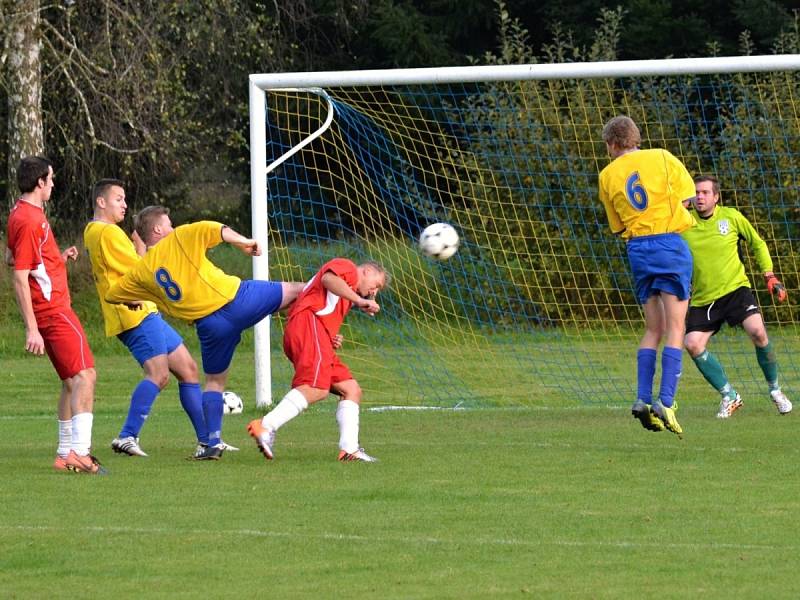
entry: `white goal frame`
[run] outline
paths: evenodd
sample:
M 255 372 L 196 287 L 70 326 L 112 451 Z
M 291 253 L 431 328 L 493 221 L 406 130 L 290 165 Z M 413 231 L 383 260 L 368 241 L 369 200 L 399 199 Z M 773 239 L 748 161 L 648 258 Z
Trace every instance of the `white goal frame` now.
M 269 279 L 268 244 L 267 176 L 269 172 L 324 132 L 333 120 L 333 108 L 323 88 L 348 86 L 435 84 L 489 82 L 528 80 L 607 78 L 788 71 L 800 70 L 800 54 L 726 57 L 549 64 L 510 65 L 405 69 L 263 74 L 250 74 L 249 82 L 252 235 L 262 247 L 262 255 L 253 259 L 253 278 Z M 266 93 L 271 90 L 302 90 L 325 97 L 328 102 L 328 119 L 318 130 L 269 165 L 266 161 Z M 268 317 L 255 326 L 256 405 L 263 408 L 271 405 L 270 322 Z

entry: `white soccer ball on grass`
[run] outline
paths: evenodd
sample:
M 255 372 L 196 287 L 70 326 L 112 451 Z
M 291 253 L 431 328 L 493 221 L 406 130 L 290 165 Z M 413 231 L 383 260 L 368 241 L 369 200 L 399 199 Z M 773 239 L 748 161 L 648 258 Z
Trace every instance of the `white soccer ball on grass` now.
M 453 256 L 459 248 L 459 237 L 457 232 L 450 224 L 444 223 L 435 223 L 426 227 L 420 235 L 419 244 L 420 249 L 423 254 L 431 258 L 438 260 L 445 260 Z
M 243 411 L 243 401 L 236 393 L 229 391 L 225 391 L 223 394 L 223 414 L 241 414 Z

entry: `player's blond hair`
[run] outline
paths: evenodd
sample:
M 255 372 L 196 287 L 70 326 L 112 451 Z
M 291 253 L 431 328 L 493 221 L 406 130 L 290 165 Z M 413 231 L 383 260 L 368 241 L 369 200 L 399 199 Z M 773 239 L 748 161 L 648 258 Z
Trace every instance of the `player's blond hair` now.
M 605 143 L 610 145 L 614 145 L 618 148 L 624 150 L 635 148 L 641 144 L 641 134 L 639 129 L 635 122 L 629 117 L 624 115 L 620 115 L 609 120 L 605 125 L 602 131 L 602 137 Z
M 384 275 L 385 281 L 384 287 L 388 287 L 390 283 L 391 279 L 391 274 L 379 263 L 373 260 L 369 260 L 364 262 L 359 266 L 363 267 L 367 267 L 372 269 L 375 271 Z

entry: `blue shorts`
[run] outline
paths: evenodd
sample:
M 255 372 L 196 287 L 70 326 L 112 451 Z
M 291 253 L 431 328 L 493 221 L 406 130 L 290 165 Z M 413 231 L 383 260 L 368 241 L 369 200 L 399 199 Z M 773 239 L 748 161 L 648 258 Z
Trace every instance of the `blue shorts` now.
M 677 233 L 635 237 L 627 242 L 627 252 L 633 275 L 636 295 L 640 304 L 646 303 L 649 298 L 661 291 L 671 294 L 682 300 L 689 299 L 693 265 L 692 255 L 685 240 Z
M 230 302 L 209 315 L 195 322 L 197 332 L 201 347 L 201 353 L 204 372 L 208 374 L 218 374 L 227 370 L 232 360 L 236 347 L 241 339 L 241 332 L 253 326 L 267 316 L 279 310 L 283 299 L 282 286 L 280 282 L 257 280 L 243 280 L 234 299 Z
M 180 346 L 183 342 L 181 336 L 163 319 L 159 313 L 151 313 L 137 326 L 118 334 L 117 338 L 126 346 L 141 366 L 146 361 L 156 356 L 164 354 L 168 355 Z

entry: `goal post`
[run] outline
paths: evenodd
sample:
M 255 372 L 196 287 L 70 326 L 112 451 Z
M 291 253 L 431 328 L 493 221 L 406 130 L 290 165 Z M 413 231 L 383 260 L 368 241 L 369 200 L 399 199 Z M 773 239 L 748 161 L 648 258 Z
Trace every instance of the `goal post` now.
M 667 147 L 692 171 L 719 175 L 725 204 L 739 208 L 767 241 L 778 273 L 790 289 L 790 304 L 776 307 L 765 294 L 752 257 L 745 253 L 748 272 L 780 351 L 782 379 L 798 382 L 798 362 L 791 342 L 796 310 L 791 291 L 798 288 L 797 242 L 800 183 L 794 157 L 800 152 L 800 54 L 741 57 L 250 75 L 252 232 L 265 251 L 253 260 L 254 278 L 306 281 L 322 263 L 337 255 L 381 261 L 393 276 L 392 287 L 378 298 L 384 310 L 375 320 L 350 316 L 343 330 L 348 343 L 342 353 L 365 391 L 365 401 L 387 404 L 453 406 L 463 403 L 525 405 L 534 397 L 608 404 L 628 403 L 635 389 L 635 340 L 643 327 L 621 242 L 610 235 L 597 196 L 597 174 L 608 161 L 600 136 L 603 123 L 616 113 L 630 114 L 642 127 L 643 147 Z M 256 401 L 262 407 L 271 403 L 273 379 L 288 387 L 291 371 L 280 355 L 280 318 L 275 329 L 267 319 L 256 326 Z M 723 333 L 716 349 L 743 389 L 758 394 L 764 386 L 749 341 Z M 464 244 L 454 258 L 437 264 L 415 250 L 416 237 L 427 224 L 446 221 L 457 228 Z M 687 359 L 684 374 L 694 369 Z

